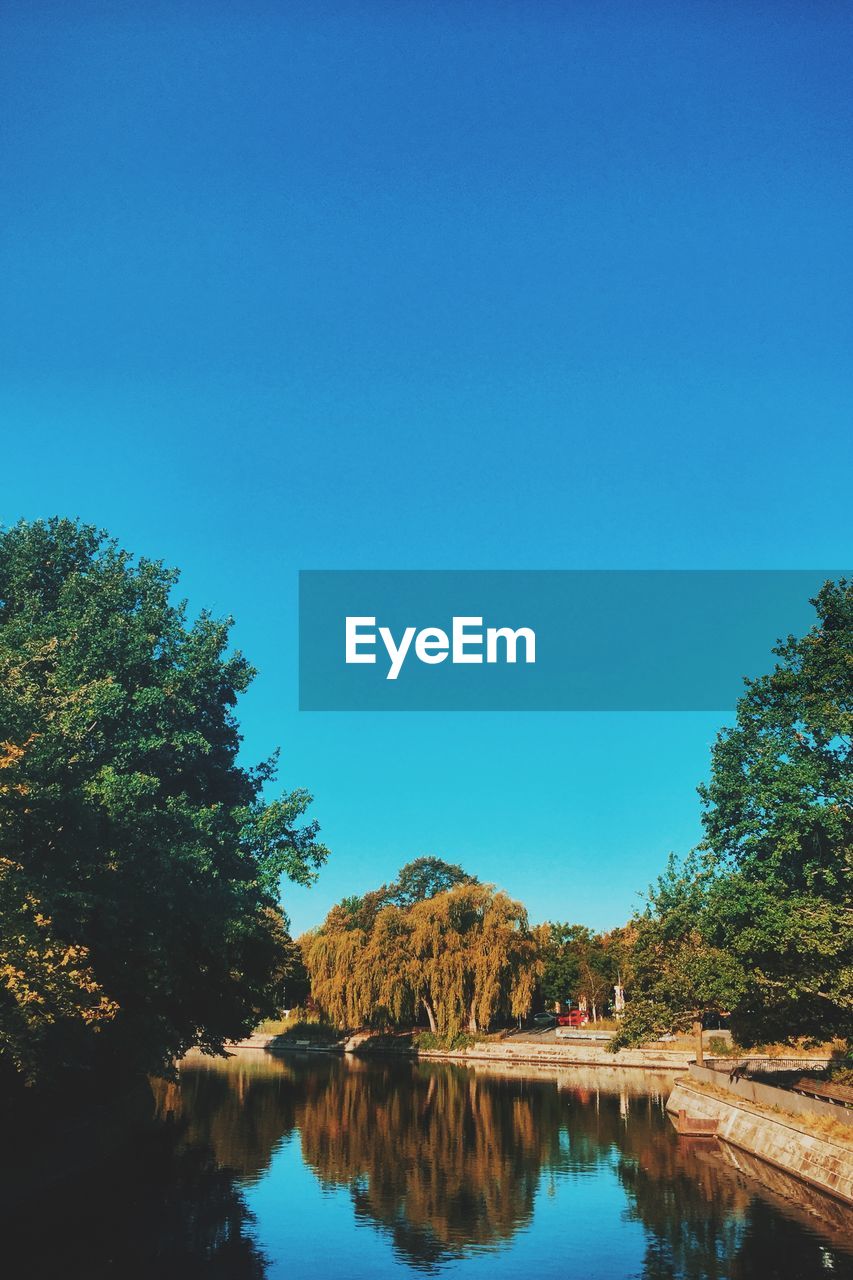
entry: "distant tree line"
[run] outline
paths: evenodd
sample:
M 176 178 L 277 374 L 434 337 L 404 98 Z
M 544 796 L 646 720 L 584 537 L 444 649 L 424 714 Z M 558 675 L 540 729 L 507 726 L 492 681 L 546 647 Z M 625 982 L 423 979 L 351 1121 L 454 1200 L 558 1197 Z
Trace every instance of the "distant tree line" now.
M 342 1027 L 407 1027 L 421 1023 L 440 1036 L 450 1038 L 461 1032 L 478 1032 L 515 1022 L 536 1007 L 585 1003 L 594 1021 L 610 1010 L 614 987 L 630 962 L 629 930 L 597 934 L 583 926 L 547 923 L 531 929 L 524 907 L 489 885 L 483 885 L 457 865 L 426 856 L 404 866 L 395 882 L 333 906 L 323 924 L 300 939 L 312 999 L 329 1019 Z
M 630 970 L 630 930 L 618 929 L 604 933 L 597 933 L 580 924 L 552 923 L 547 926 L 541 993 L 549 1005 L 584 1006 L 594 1022 L 613 1011 L 614 992 L 617 984 L 623 985 Z

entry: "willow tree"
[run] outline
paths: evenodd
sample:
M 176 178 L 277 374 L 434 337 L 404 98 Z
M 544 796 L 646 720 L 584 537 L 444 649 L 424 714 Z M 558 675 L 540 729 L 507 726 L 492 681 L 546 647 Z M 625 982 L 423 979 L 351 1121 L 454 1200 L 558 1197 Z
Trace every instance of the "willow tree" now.
M 322 926 L 304 940 L 304 954 L 314 1000 L 332 1021 L 345 1027 L 372 1024 L 408 1025 L 423 1011 L 433 1032 L 450 1038 L 464 1029 L 475 1031 L 487 1028 L 497 1018 L 523 1015 L 530 1006 L 541 965 L 541 938 L 530 929 L 524 907 L 493 887 L 468 880 L 405 907 L 392 903 L 367 912 L 364 899 L 348 900 L 333 909 Z
M 362 956 L 367 944 L 368 932 L 353 921 L 353 914 L 343 903 L 333 907 L 322 926 L 304 935 L 301 940 L 304 962 L 309 974 L 312 999 L 331 1022 L 342 1027 L 363 1025 L 369 1015 L 370 1007 L 361 979 L 363 971 Z
M 487 1028 L 499 1014 L 505 1017 L 523 1015 L 531 1005 L 537 974 L 541 971 L 537 941 L 531 933 L 524 906 L 488 885 L 464 884 L 415 905 L 410 911 L 413 926 L 411 944 L 413 957 L 422 982 L 421 996 L 432 1027 L 442 1036 L 452 1036 L 465 1028 L 472 1032 Z

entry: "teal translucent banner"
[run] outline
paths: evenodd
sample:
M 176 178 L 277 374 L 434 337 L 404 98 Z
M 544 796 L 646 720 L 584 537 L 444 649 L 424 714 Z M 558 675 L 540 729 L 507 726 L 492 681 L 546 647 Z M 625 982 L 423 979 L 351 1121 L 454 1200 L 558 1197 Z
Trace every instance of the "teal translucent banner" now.
M 318 711 L 414 711 L 553 710 L 568 711 L 731 710 L 743 688 L 743 677 L 756 677 L 772 669 L 772 648 L 781 637 L 807 632 L 815 619 L 810 601 L 825 580 L 847 576 L 839 570 L 768 571 L 307 571 L 300 573 L 300 709 Z

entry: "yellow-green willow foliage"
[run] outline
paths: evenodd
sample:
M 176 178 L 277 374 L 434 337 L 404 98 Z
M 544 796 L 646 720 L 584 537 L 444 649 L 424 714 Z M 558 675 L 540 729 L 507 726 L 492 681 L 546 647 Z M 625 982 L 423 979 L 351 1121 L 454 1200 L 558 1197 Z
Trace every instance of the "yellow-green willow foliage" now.
M 363 903 L 344 903 L 332 909 L 323 925 L 302 941 L 313 999 L 331 1021 L 344 1027 L 411 1024 L 424 1010 L 432 1030 L 443 1036 L 487 1029 L 496 1018 L 522 1015 L 529 1009 L 541 964 L 542 938 L 530 928 L 524 906 L 488 885 L 467 882 L 407 907 L 388 905 L 364 911 Z

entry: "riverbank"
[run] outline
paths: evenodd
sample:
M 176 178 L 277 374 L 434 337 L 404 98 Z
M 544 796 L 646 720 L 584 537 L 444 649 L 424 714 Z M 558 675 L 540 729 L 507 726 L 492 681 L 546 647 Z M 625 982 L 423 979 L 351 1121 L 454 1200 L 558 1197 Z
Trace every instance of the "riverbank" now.
M 690 1052 L 677 1050 L 641 1049 L 623 1049 L 611 1054 L 602 1045 L 571 1043 L 539 1046 L 528 1042 L 519 1045 L 505 1044 L 479 1044 L 458 1050 L 414 1050 L 414 1056 L 425 1059 L 446 1059 L 460 1061 L 484 1061 L 508 1064 L 521 1064 L 578 1065 L 611 1068 L 634 1068 L 651 1070 L 686 1071 L 695 1057 Z
M 352 1053 L 362 1056 L 391 1053 L 417 1059 L 474 1062 L 486 1061 L 500 1064 L 617 1067 L 685 1072 L 694 1060 L 694 1054 L 685 1050 L 657 1048 L 625 1049 L 610 1054 L 601 1044 L 569 1041 L 538 1044 L 528 1041 L 513 1041 L 484 1042 L 457 1049 L 420 1049 L 410 1043 L 395 1043 L 386 1037 L 359 1035 L 325 1043 L 255 1033 L 247 1039 L 227 1045 L 229 1052 L 262 1050 L 273 1053 L 306 1052 L 337 1053 Z

